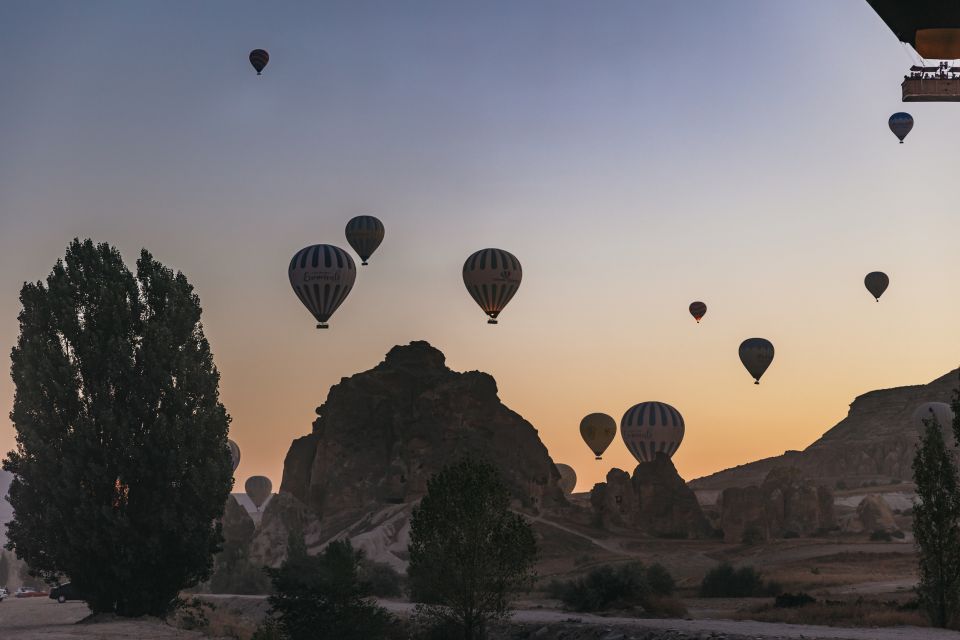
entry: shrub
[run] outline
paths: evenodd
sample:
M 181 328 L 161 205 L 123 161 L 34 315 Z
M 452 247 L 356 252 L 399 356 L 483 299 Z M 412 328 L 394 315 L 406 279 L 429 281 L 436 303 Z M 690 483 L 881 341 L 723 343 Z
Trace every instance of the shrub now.
M 835 485 L 836 490 L 844 490 L 848 488 L 848 487 L 847 483 L 843 480 L 838 480 Z
M 892 540 L 892 536 L 888 531 L 881 529 L 877 529 L 871 533 L 870 538 L 871 541 L 877 541 L 888 542 Z
M 392 567 L 386 564 L 365 559 L 361 562 L 359 578 L 366 587 L 366 591 L 377 597 L 400 597 L 403 593 L 403 576 Z
M 742 543 L 748 545 L 754 545 L 764 541 L 765 538 L 762 532 L 756 527 L 751 526 L 745 529 L 742 536 Z
M 699 592 L 701 597 L 756 597 L 774 595 L 781 590 L 780 585 L 774 582 L 764 583 L 760 573 L 750 566 L 746 566 L 736 569 L 728 563 L 723 563 L 707 572 L 702 582 Z
M 803 592 L 799 592 L 795 594 L 789 593 L 783 593 L 776 596 L 774 606 L 778 608 L 793 608 L 815 603 L 817 601 L 808 594 Z
M 686 610 L 681 601 L 671 597 L 675 587 L 675 580 L 662 565 L 657 564 L 646 567 L 640 561 L 618 566 L 606 565 L 594 568 L 584 577 L 569 581 L 554 581 L 547 587 L 551 597 L 561 600 L 567 608 L 582 612 L 629 608 L 639 606 L 652 615 L 683 615 Z
M 903 531 L 897 530 L 890 533 L 892 537 L 897 539 L 901 539 L 901 540 L 905 538 L 905 534 Z
M 798 532 L 794 531 L 790 530 L 792 531 L 788 531 L 784 532 L 783 537 L 785 539 L 792 539 L 799 538 L 800 534 Z

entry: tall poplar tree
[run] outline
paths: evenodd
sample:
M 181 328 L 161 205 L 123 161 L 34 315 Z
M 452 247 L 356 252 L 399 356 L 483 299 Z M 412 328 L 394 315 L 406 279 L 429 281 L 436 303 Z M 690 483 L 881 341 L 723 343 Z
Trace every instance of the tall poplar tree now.
M 8 494 L 16 516 L 8 525 L 8 547 L 48 581 L 66 576 L 85 595 L 91 610 L 130 616 L 165 613 L 173 604 L 180 590 L 207 578 L 222 540 L 219 520 L 232 485 L 231 459 L 227 443 L 229 417 L 219 399 L 219 375 L 202 328 L 200 302 L 185 276 L 158 263 L 143 249 L 134 274 L 125 266 L 117 248 L 75 239 L 44 282 L 26 283 L 21 290 L 20 337 L 12 352 L 12 375 L 16 390 L 11 419 L 16 430 L 16 445 L 2 465 L 15 475 Z
M 918 499 L 914 507 L 913 531 L 919 552 L 919 578 L 918 593 L 921 604 L 926 611 L 932 625 L 944 628 L 956 619 L 960 602 L 960 492 L 955 461 L 946 445 L 942 427 L 932 414 L 924 422 L 925 427 L 913 463 L 913 469 Z M 952 428 L 960 436 L 960 391 L 956 391 L 952 403 L 955 415 Z

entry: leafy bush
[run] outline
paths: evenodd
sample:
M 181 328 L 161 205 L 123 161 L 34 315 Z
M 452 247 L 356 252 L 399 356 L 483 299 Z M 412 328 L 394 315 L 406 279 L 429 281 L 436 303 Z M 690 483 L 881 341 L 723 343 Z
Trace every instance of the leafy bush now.
M 789 530 L 784 532 L 783 537 L 785 539 L 792 539 L 799 538 L 800 534 L 795 531 Z
M 736 569 L 728 563 L 723 563 L 707 572 L 702 582 L 699 592 L 701 597 L 757 597 L 775 595 L 781 590 L 780 585 L 774 582 L 764 582 L 760 573 L 750 566 L 746 566 Z
M 752 526 L 745 529 L 742 535 L 742 543 L 748 545 L 754 545 L 764 541 L 764 534 L 757 528 Z
M 900 539 L 904 539 L 905 538 L 905 534 L 903 531 L 897 530 L 890 533 L 890 534 L 892 538 Z
M 361 582 L 365 584 L 367 591 L 372 595 L 379 597 L 400 597 L 403 593 L 403 576 L 387 564 L 364 559 L 361 563 L 359 577 Z
M 671 597 L 675 587 L 675 580 L 662 565 L 657 564 L 646 567 L 640 561 L 617 566 L 605 565 L 592 569 L 586 576 L 570 581 L 554 581 L 547 587 L 551 597 L 561 600 L 567 608 L 582 612 L 629 608 L 639 606 L 652 615 L 682 615 L 686 611 L 681 601 Z
M 882 529 L 877 529 L 871 533 L 870 538 L 871 541 L 875 541 L 890 542 L 892 539 L 890 532 Z
M 848 488 L 848 487 L 847 483 L 843 480 L 838 480 L 835 485 L 836 490 L 844 490 Z
M 803 592 L 799 592 L 795 594 L 789 593 L 783 593 L 776 596 L 774 606 L 778 608 L 793 608 L 815 603 L 816 599 L 812 597 L 808 594 Z

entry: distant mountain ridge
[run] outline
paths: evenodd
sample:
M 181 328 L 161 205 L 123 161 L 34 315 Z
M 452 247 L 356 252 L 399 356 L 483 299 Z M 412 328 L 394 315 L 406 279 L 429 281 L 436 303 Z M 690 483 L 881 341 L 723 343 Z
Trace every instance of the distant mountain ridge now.
M 693 480 L 688 484 L 696 490 L 722 489 L 737 486 L 759 485 L 770 470 L 778 466 L 796 466 L 823 485 L 834 486 L 840 481 L 851 487 L 870 482 L 909 481 L 912 477 L 912 461 L 920 432 L 912 417 L 917 407 L 926 402 L 950 402 L 960 380 L 960 369 L 950 372 L 925 385 L 914 385 L 868 392 L 855 398 L 846 417 L 803 451 L 788 451 L 781 455 L 755 461 Z

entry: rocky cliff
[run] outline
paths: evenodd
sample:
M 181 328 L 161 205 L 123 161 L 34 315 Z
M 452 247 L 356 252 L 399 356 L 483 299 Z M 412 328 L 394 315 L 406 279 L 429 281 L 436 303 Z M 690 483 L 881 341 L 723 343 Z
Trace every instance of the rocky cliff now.
M 960 370 L 955 370 L 927 384 L 874 391 L 859 396 L 853 402 L 846 417 L 803 451 L 789 451 L 780 456 L 755 461 L 691 481 L 690 486 L 698 490 L 721 489 L 738 486 L 759 485 L 772 469 L 779 466 L 796 466 L 808 477 L 817 478 L 820 483 L 832 486 L 841 481 L 850 486 L 857 486 L 865 482 L 887 482 L 891 480 L 909 480 L 912 476 L 911 465 L 920 430 L 912 418 L 914 410 L 923 402 L 949 402 L 960 380 Z
M 326 402 L 319 409 L 310 434 L 294 441 L 286 457 L 280 493 L 296 499 L 323 521 L 324 539 L 351 529 L 391 505 L 410 505 L 425 494 L 427 480 L 445 465 L 467 455 L 496 464 L 512 493 L 516 506 L 538 513 L 568 506 L 559 486 L 560 477 L 534 426 L 501 403 L 493 377 L 480 371 L 456 372 L 446 367 L 444 354 L 424 341 L 394 347 L 377 367 L 342 380 L 330 389 Z M 401 531 L 404 524 L 393 521 L 389 526 Z M 390 546 L 387 541 L 370 541 L 374 544 Z M 271 511 L 268 506 L 263 518 L 266 523 Z
M 778 467 L 773 469 L 759 486 L 735 487 L 724 489 L 720 499 L 722 527 L 726 543 L 755 542 L 776 538 L 807 536 L 833 528 L 835 524 L 833 495 L 829 488 L 816 485 L 808 479 L 795 467 Z
M 679 475 L 669 457 L 659 453 L 655 460 L 637 465 L 632 477 L 621 469 L 611 469 L 604 483 L 597 483 L 591 493 L 591 504 L 595 514 L 606 528 L 627 528 L 640 531 L 656 537 L 687 538 L 706 538 L 713 535 L 713 530 L 702 511 L 694 493 Z

